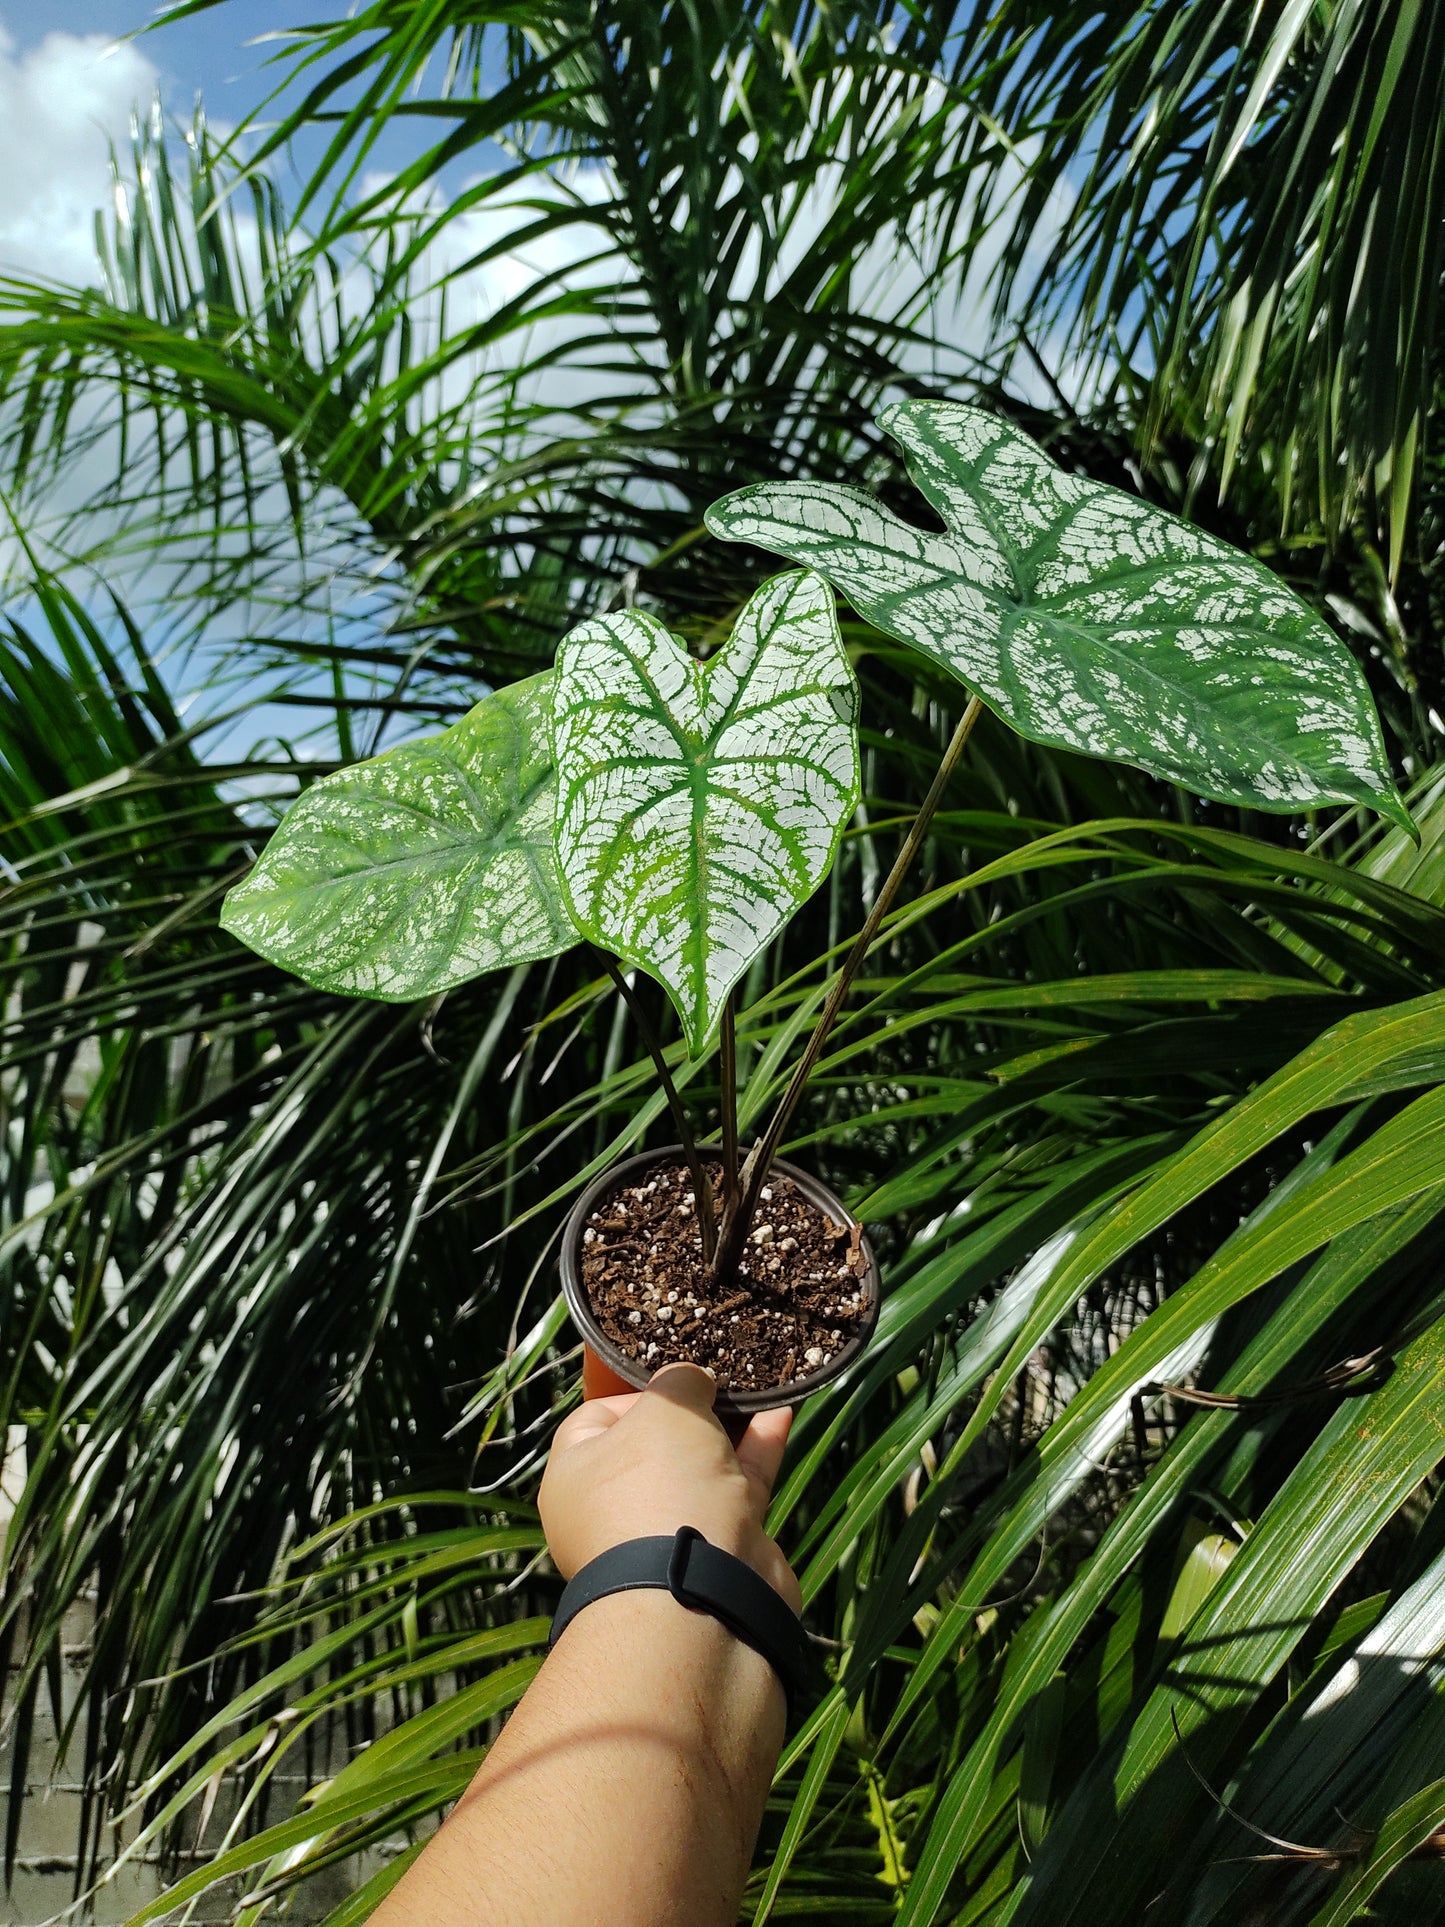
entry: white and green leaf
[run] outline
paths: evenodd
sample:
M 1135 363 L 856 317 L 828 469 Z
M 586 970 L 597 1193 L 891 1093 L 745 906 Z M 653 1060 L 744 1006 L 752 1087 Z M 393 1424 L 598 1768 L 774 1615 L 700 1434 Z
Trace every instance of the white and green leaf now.
M 489 696 L 449 730 L 321 779 L 294 803 L 249 877 L 226 897 L 221 924 L 259 953 L 322 989 L 400 1002 L 435 994 L 490 970 L 550 956 L 577 942 L 557 881 L 552 834 L 556 790 L 546 729 L 554 673 L 546 672 Z
M 798 573 L 772 578 L 747 602 L 726 645 L 702 664 L 652 616 L 628 610 L 589 621 L 570 633 L 558 658 L 552 749 L 558 773 L 557 865 L 571 916 L 589 939 L 661 979 L 682 1016 L 689 1049 L 700 1053 L 716 1029 L 727 993 L 763 947 L 825 876 L 858 798 L 857 685 L 842 643 L 832 593 L 819 575 Z
M 708 510 L 707 525 L 719 537 L 756 544 L 823 572 L 866 619 L 946 666 L 1024 736 L 1043 743 L 1129 763 L 1217 799 L 1273 810 L 1294 810 L 1332 802 L 1366 802 L 1414 833 L 1391 776 L 1371 698 L 1352 655 L 1321 620 L 1261 563 L 1144 501 L 1058 468 L 1032 440 L 1004 421 L 962 404 L 911 402 L 884 411 L 879 423 L 902 444 L 914 480 L 946 524 L 946 533 L 927 533 L 895 517 L 863 490 L 814 482 L 766 483 L 739 490 Z

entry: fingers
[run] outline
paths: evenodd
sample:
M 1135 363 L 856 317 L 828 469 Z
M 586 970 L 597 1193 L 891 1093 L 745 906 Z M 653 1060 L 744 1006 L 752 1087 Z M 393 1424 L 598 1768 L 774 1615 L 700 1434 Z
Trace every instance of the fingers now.
M 551 1450 L 555 1454 L 568 1450 L 607 1431 L 636 1404 L 642 1393 L 587 1400 L 560 1425 L 554 1438 Z
M 754 1416 L 736 1448 L 739 1463 L 756 1486 L 761 1488 L 761 1499 L 765 1503 L 778 1473 L 793 1417 L 792 1408 L 784 1407 L 761 1412 Z
M 587 1400 L 560 1425 L 551 1449 L 555 1456 L 604 1433 L 643 1400 L 661 1398 L 673 1405 L 710 1416 L 718 1387 L 711 1374 L 694 1365 L 680 1363 L 665 1367 L 655 1374 L 644 1391 Z
M 701 1367 L 679 1362 L 655 1372 L 644 1392 L 587 1401 L 562 1424 L 553 1442 L 553 1458 L 604 1434 L 635 1409 L 640 1421 L 649 1411 L 660 1417 L 663 1404 L 698 1415 L 715 1427 L 719 1424 L 714 1409 L 718 1387 L 712 1375 Z M 782 1459 L 794 1414 L 787 1407 L 756 1413 L 740 1436 L 735 1446 L 737 1463 L 749 1481 L 757 1514 L 761 1522 Z M 647 1432 L 637 1434 L 639 1444 Z

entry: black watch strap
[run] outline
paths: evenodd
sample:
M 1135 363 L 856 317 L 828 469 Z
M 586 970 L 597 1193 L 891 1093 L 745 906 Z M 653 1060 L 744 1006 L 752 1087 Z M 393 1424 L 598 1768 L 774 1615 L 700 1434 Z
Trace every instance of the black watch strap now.
M 587 1563 L 566 1586 L 552 1623 L 548 1647 L 554 1646 L 571 1620 L 588 1605 L 611 1594 L 632 1589 L 666 1589 L 682 1606 L 711 1614 L 771 1663 L 783 1683 L 791 1715 L 805 1686 L 809 1668 L 809 1648 L 802 1622 L 773 1588 L 745 1562 L 711 1544 L 698 1529 L 685 1525 L 672 1536 L 644 1537 L 621 1543 Z

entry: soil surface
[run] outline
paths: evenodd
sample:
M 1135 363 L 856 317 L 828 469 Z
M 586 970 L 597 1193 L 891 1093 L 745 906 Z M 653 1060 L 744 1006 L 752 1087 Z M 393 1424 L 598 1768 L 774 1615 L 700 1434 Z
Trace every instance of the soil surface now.
M 665 1163 L 605 1195 L 583 1228 L 580 1258 L 583 1284 L 600 1327 L 622 1352 L 654 1369 L 673 1362 L 694 1362 L 709 1369 L 722 1387 L 734 1390 L 770 1389 L 819 1370 L 855 1335 L 867 1312 L 866 1261 L 855 1230 L 830 1219 L 785 1177 L 775 1174 L 765 1186 L 735 1282 L 724 1290 L 713 1287 L 703 1263 L 692 1177 L 685 1164 Z M 716 1194 L 722 1171 L 710 1163 L 708 1176 Z

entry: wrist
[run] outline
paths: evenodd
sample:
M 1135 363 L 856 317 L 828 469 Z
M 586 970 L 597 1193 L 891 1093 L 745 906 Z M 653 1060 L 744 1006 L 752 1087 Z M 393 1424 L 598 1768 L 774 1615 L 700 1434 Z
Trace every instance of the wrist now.
M 569 1745 L 589 1726 L 612 1736 L 625 1735 L 629 1748 L 651 1754 L 650 1785 L 682 1783 L 699 1814 L 737 1813 L 741 1832 L 754 1833 L 789 1725 L 788 1698 L 777 1673 L 763 1657 L 710 1615 L 684 1608 L 666 1592 L 638 1590 L 601 1598 L 580 1615 L 547 1659 L 537 1683 L 561 1706 Z
M 693 1527 L 714 1547 L 740 1560 L 766 1582 L 795 1614 L 801 1614 L 801 1595 L 797 1580 L 779 1547 L 753 1519 L 701 1506 L 653 1507 L 616 1520 L 600 1531 L 595 1527 L 576 1541 L 559 1534 L 560 1545 L 554 1540 L 554 1560 L 563 1577 L 569 1580 L 584 1566 L 607 1551 L 640 1537 L 671 1537 L 683 1526 Z
M 661 1592 L 685 1612 L 713 1618 L 733 1637 L 757 1652 L 776 1674 L 791 1705 L 806 1689 L 810 1672 L 808 1644 L 796 1607 L 750 1565 L 710 1540 L 697 1528 L 683 1525 L 674 1535 L 647 1534 L 619 1543 L 585 1563 L 569 1582 L 554 1617 L 548 1646 L 556 1646 L 575 1622 L 605 1598 L 645 1591 Z
M 634 1589 L 598 1599 L 573 1621 L 577 1629 L 591 1623 L 611 1648 L 626 1647 L 644 1672 L 652 1663 L 665 1661 L 668 1668 L 685 1663 L 690 1678 L 699 1681 L 729 1681 L 751 1700 L 775 1700 L 786 1721 L 787 1697 L 779 1674 L 764 1656 L 708 1612 L 683 1605 L 662 1589 Z

